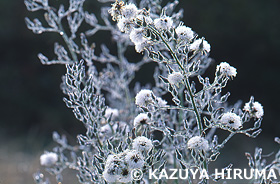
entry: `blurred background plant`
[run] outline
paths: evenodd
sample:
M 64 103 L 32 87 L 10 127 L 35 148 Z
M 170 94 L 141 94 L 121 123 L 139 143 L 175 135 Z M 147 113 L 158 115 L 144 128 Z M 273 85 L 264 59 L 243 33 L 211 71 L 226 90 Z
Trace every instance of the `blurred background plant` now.
M 59 37 L 54 34 L 35 35 L 25 27 L 24 17 L 29 16 L 22 0 L 14 1 L 3 0 L 0 2 L 1 14 L 0 18 L 1 60 L 0 74 L 1 86 L 0 96 L 2 105 L 1 109 L 0 130 L 1 136 L 0 159 L 1 163 L 0 170 L 0 183 L 31 183 L 32 179 L 31 174 L 39 167 L 38 159 L 43 150 L 51 146 L 51 135 L 54 130 L 69 135 L 68 139 L 75 141 L 75 135 L 85 131 L 81 123 L 78 123 L 70 109 L 65 108 L 65 104 L 62 100 L 63 95 L 60 89 L 61 77 L 65 72 L 65 66 L 42 66 L 37 57 L 37 53 L 42 52 L 49 57 L 53 55 L 53 44 Z M 255 139 L 250 139 L 246 137 L 236 136 L 229 143 L 228 149 L 222 151 L 227 152 L 228 158 L 219 157 L 218 163 L 232 162 L 237 166 L 247 162 L 244 152 L 253 152 L 255 146 L 264 147 L 264 153 L 269 153 L 276 150 L 276 146 L 273 142 L 274 137 L 279 135 L 278 110 L 280 86 L 278 71 L 278 50 L 280 46 L 280 23 L 279 16 L 280 2 L 276 0 L 264 1 L 250 1 L 233 0 L 223 1 L 189 0 L 180 2 L 180 7 L 184 8 L 184 16 L 183 21 L 200 35 L 204 36 L 211 45 L 211 56 L 217 62 L 225 60 L 229 62 L 238 69 L 238 75 L 227 88 L 231 93 L 230 102 L 234 102 L 239 99 L 247 100 L 253 94 L 257 100 L 261 102 L 265 109 L 265 114 L 262 126 L 263 132 Z M 91 12 L 99 12 L 101 7 L 93 2 L 87 2 L 87 9 Z M 150 81 L 144 78 L 140 75 L 149 68 L 144 68 L 136 77 L 141 80 L 142 85 Z M 8 180 L 5 173 L 16 174 L 19 178 L 14 182 Z M 104 36 L 95 36 L 94 43 L 104 42 Z M 207 73 L 214 73 L 216 64 L 207 69 Z M 231 149 L 238 150 L 239 153 L 231 154 Z M 31 15 L 38 18 L 40 13 Z M 30 172 L 29 176 L 24 172 Z M 21 179 L 18 173 L 22 173 Z

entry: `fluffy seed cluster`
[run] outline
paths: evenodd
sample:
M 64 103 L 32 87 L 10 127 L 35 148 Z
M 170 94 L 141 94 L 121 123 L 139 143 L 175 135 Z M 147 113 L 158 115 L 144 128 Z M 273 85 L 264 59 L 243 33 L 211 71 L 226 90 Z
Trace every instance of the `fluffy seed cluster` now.
M 43 154 L 40 157 L 40 163 L 42 166 L 46 166 L 49 167 L 55 164 L 58 160 L 58 155 L 56 153 L 52 152 L 47 152 Z
M 147 114 L 145 113 L 141 113 L 137 115 L 134 120 L 134 125 L 135 127 L 140 126 L 147 125 L 149 121 L 149 118 Z
M 230 77 L 236 77 L 237 71 L 235 70 L 237 69 L 231 66 L 226 62 L 223 62 L 221 63 L 217 66 L 216 71 L 220 71 L 223 75 Z
M 151 140 L 143 136 L 138 136 L 140 137 L 136 137 L 133 141 L 132 146 L 133 149 L 138 151 L 142 153 L 145 152 L 149 151 L 153 146 L 153 144 Z
M 145 36 L 144 31 L 144 29 L 142 28 L 136 28 L 132 30 L 129 36 L 131 41 L 136 45 L 139 44 L 143 43 L 148 40 L 143 36 Z
M 135 98 L 135 101 L 136 105 L 140 106 L 141 107 L 146 107 L 148 104 L 153 103 L 154 99 L 153 98 L 153 92 L 151 90 L 143 89 L 139 92 L 138 92 Z
M 179 72 L 173 72 L 173 73 L 168 75 L 168 78 L 167 78 L 170 84 L 173 85 L 178 85 L 181 81 L 182 83 L 183 77 L 183 75 Z
M 135 6 L 135 4 L 130 3 L 130 4 L 124 6 L 121 11 L 122 16 L 123 16 L 128 19 L 132 19 L 136 17 L 135 16 L 137 15 L 138 8 Z
M 187 147 L 190 149 L 198 150 L 202 150 L 207 151 L 209 149 L 209 145 L 208 141 L 204 138 L 200 136 L 195 136 L 191 138 L 190 138 L 188 142 L 187 143 Z
M 173 25 L 173 21 L 171 17 L 167 16 L 163 16 L 163 17 L 158 18 L 154 20 L 154 24 L 156 29 L 161 30 L 169 30 L 171 29 Z
M 236 114 L 231 112 L 228 112 L 223 114 L 220 120 L 221 124 L 230 128 L 234 129 L 238 129 L 242 128 L 242 124 L 241 117 Z
M 264 114 L 263 106 L 258 102 L 250 102 L 246 103 L 243 109 L 245 109 L 243 110 L 249 112 L 249 114 L 253 117 L 258 118 L 258 119 L 262 117 Z
M 186 41 L 193 39 L 194 37 L 194 33 L 190 27 L 187 27 L 183 25 L 178 26 L 175 30 L 175 31 L 179 39 L 184 40 L 188 40 Z
M 132 181 L 133 179 L 131 176 L 131 171 L 134 169 L 140 169 L 143 167 L 144 163 L 144 159 L 141 153 L 135 150 L 125 150 L 124 152 L 117 154 L 109 155 L 107 159 L 105 164 L 105 168 L 103 172 L 103 177 L 108 183 L 115 182 L 127 183 Z
M 192 51 L 197 51 L 202 49 L 203 51 L 210 52 L 211 48 L 210 44 L 205 40 L 201 39 L 198 39 L 196 40 L 192 43 L 190 44 L 189 49 Z

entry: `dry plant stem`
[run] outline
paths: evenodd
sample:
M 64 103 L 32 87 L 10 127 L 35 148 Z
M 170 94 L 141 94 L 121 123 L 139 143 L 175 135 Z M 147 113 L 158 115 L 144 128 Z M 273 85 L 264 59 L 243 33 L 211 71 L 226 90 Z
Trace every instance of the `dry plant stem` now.
M 201 135 L 203 132 L 203 128 L 200 115 L 199 113 L 195 102 L 193 93 L 192 93 L 188 77 L 186 75 L 184 68 L 180 62 L 178 58 L 173 50 L 167 42 L 158 31 L 151 26 L 149 25 L 148 27 L 158 36 L 159 36 L 170 52 L 173 58 L 176 62 L 184 74 L 184 82 L 188 92 L 191 98 L 192 105 L 193 107 L 197 122 L 198 128 Z M 203 164 L 203 168 L 207 170 L 208 170 L 206 161 L 204 159 Z M 208 180 L 206 180 L 206 183 L 208 183 Z

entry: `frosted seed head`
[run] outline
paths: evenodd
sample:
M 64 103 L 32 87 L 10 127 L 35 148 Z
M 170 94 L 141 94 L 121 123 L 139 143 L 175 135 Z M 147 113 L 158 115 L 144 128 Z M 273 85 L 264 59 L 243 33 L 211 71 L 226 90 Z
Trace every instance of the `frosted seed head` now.
M 117 2 L 113 3 L 111 9 L 108 11 L 112 17 L 113 22 L 114 21 L 117 21 L 121 16 L 121 12 L 124 6 L 124 2 L 122 1 L 118 2 L 120 1 L 115 1 Z
M 220 120 L 221 124 L 227 127 L 234 129 L 237 129 L 235 130 L 242 128 L 242 124 L 241 117 L 236 114 L 231 112 L 228 112 L 223 114 Z
M 123 6 L 123 8 L 121 10 L 122 16 L 123 16 L 128 19 L 132 19 L 135 18 L 138 10 L 136 6 L 134 4 L 130 3 L 130 4 Z
M 187 27 L 183 25 L 179 26 L 175 29 L 175 31 L 179 39 L 184 40 L 190 40 L 194 38 L 194 33 L 190 27 Z
M 237 71 L 235 70 L 237 69 L 231 66 L 226 62 L 223 62 L 221 63 L 217 66 L 216 71 L 218 71 L 223 75 L 227 76 L 228 77 L 236 77 Z
M 246 103 L 243 109 L 245 111 L 249 112 L 250 116 L 253 117 L 258 118 L 258 119 L 262 117 L 264 114 L 263 106 L 258 102 L 249 102 L 247 103 Z M 251 105 L 249 104 L 252 103 Z
M 137 115 L 134 120 L 134 127 L 140 126 L 147 125 L 149 121 L 149 117 L 148 116 L 146 113 L 141 113 Z
M 171 17 L 167 16 L 163 16 L 163 17 L 158 18 L 154 20 L 154 24 L 156 29 L 161 30 L 169 30 L 171 29 L 173 25 L 173 21 Z
M 142 153 L 142 152 L 146 152 L 150 150 L 153 146 L 152 141 L 149 139 L 143 136 L 138 136 L 140 137 L 136 137 L 133 141 L 132 145 L 132 149 L 136 150 Z
M 135 101 L 136 105 L 140 106 L 141 107 L 146 107 L 148 104 L 153 103 L 153 92 L 151 90 L 143 89 L 138 93 L 137 94 L 135 98 Z
M 144 164 L 144 159 L 141 153 L 136 150 L 128 150 L 126 155 L 125 158 L 125 162 L 128 163 L 129 168 L 132 169 L 138 168 L 142 168 Z
M 182 82 L 183 78 L 183 75 L 179 72 L 173 72 L 173 73 L 168 75 L 168 78 L 167 78 L 170 84 L 172 85 L 176 85 Z
M 133 28 L 134 27 L 132 22 L 130 22 L 132 21 L 128 19 L 123 17 L 124 18 L 120 18 L 117 24 L 118 27 L 121 32 L 130 33 Z
M 187 143 L 188 148 L 191 149 L 198 150 L 202 150 L 207 151 L 209 149 L 209 145 L 208 141 L 204 138 L 200 136 L 195 136 L 191 138 L 190 138 L 188 142 Z
M 147 38 L 143 37 L 145 36 L 144 29 L 142 28 L 136 28 L 132 30 L 129 36 L 131 40 L 134 44 L 140 44 L 145 42 L 146 40 L 147 42 Z
M 55 164 L 58 160 L 58 155 L 55 153 L 51 152 L 47 152 L 43 154 L 40 156 L 40 163 L 42 166 L 46 166 L 49 167 Z
M 201 39 L 198 39 L 196 40 L 192 43 L 190 44 L 189 49 L 192 51 L 197 51 L 202 49 L 203 51 L 210 52 L 211 48 L 210 44 L 205 40 Z

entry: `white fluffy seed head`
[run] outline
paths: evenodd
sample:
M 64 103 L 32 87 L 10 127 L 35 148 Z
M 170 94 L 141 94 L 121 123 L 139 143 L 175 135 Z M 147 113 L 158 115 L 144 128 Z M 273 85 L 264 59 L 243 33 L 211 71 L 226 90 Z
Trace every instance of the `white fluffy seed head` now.
M 223 114 L 220 120 L 221 124 L 227 127 L 229 127 L 233 129 L 238 129 L 242 128 L 242 124 L 241 117 L 236 114 L 231 112 L 228 112 Z
M 137 115 L 134 120 L 134 127 L 140 126 L 147 125 L 149 121 L 149 117 L 148 116 L 146 113 L 141 113 Z
M 168 78 L 167 78 L 170 84 L 175 85 L 176 85 L 182 82 L 183 78 L 183 75 L 179 72 L 173 72 L 173 73 L 168 75 Z
M 128 19 L 132 19 L 135 18 L 138 10 L 136 6 L 134 4 L 130 3 L 130 4 L 123 6 L 122 11 L 121 10 L 122 16 L 123 16 Z
M 153 146 L 152 141 L 149 139 L 143 136 L 138 136 L 140 137 L 136 137 L 133 141 L 132 145 L 132 149 L 136 150 L 142 153 L 142 152 L 146 152 L 150 150 Z
M 40 163 L 42 166 L 46 166 L 49 167 L 55 164 L 58 160 L 58 155 L 55 153 L 51 152 L 47 152 L 43 154 L 40 156 Z
M 145 37 L 144 30 L 143 28 L 136 28 L 132 30 L 129 36 L 131 40 L 134 44 L 139 44 L 143 43 L 147 41 L 147 38 Z
M 123 17 L 119 19 L 117 25 L 119 29 L 121 32 L 130 33 L 133 28 L 133 24 L 132 24 L 131 20 L 124 17 Z
M 128 163 L 129 168 L 132 169 L 138 168 L 142 168 L 144 164 L 144 159 L 141 153 L 136 150 L 127 150 L 126 153 L 125 158 L 125 162 Z
M 231 66 L 226 62 L 223 62 L 221 63 L 217 66 L 216 71 L 220 71 L 221 73 L 222 74 L 229 77 L 236 77 L 237 72 L 236 68 L 235 68 Z
M 202 150 L 207 151 L 209 149 L 209 145 L 208 141 L 204 138 L 200 136 L 195 136 L 191 138 L 190 138 L 188 142 L 187 143 L 188 148 L 191 149 L 198 150 Z
M 192 43 L 190 44 L 189 49 L 193 51 L 197 51 L 197 50 L 201 49 L 207 52 L 210 52 L 211 48 L 210 44 L 205 40 L 199 39 L 196 40 Z M 202 48 L 199 47 L 203 46 L 202 47 Z
M 190 27 L 187 27 L 183 25 L 178 26 L 175 30 L 175 31 L 179 39 L 184 40 L 190 40 L 194 38 L 194 33 Z
M 146 107 L 148 104 L 153 102 L 153 92 L 151 90 L 143 89 L 139 92 L 138 92 L 135 98 L 135 101 L 136 105 L 140 106 L 141 107 Z
M 243 110 L 249 112 L 249 114 L 253 117 L 258 118 L 258 119 L 262 117 L 264 114 L 263 106 L 258 102 L 252 102 L 251 107 L 250 106 L 250 102 L 246 103 L 243 109 L 245 109 Z
M 167 16 L 163 16 L 163 17 L 158 18 L 154 20 L 154 24 L 156 29 L 161 30 L 169 30 L 171 29 L 173 25 L 173 21 L 171 17 Z

